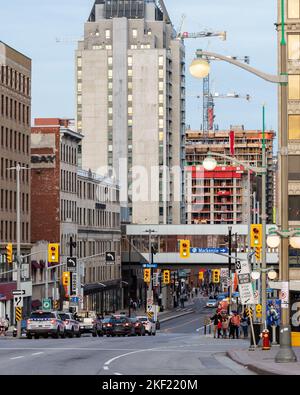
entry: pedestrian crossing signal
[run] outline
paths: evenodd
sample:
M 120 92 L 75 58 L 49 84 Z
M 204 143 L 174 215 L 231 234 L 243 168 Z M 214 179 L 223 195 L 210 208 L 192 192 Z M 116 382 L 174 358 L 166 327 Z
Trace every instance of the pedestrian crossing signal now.
M 164 270 L 163 273 L 163 283 L 165 284 L 169 284 L 170 282 L 170 270 Z
M 190 240 L 180 240 L 180 257 L 183 258 L 189 258 L 190 256 Z
M 144 282 L 149 283 L 150 283 L 151 279 L 151 269 L 144 269 Z

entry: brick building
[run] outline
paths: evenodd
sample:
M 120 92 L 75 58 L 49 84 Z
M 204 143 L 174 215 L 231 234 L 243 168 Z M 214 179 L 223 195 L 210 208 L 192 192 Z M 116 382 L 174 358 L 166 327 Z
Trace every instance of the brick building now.
M 16 185 L 16 170 L 6 170 L 19 164 L 23 167 L 30 168 L 30 123 L 31 101 L 31 59 L 0 41 L 0 272 L 5 272 L 13 267 L 6 263 L 6 243 L 12 242 L 14 254 L 16 250 L 16 233 L 17 225 L 16 200 L 17 196 Z M 30 174 L 29 170 L 20 170 L 20 193 L 21 215 L 20 234 L 21 242 L 21 253 L 25 255 L 30 251 Z M 13 321 L 13 297 L 12 292 L 16 287 L 16 273 L 0 276 L 0 317 L 8 313 Z M 24 301 L 24 308 L 26 313 L 30 300 L 26 297 Z M 26 278 L 30 277 L 27 270 Z
M 32 241 L 35 245 L 32 250 L 35 254 L 32 262 L 33 294 L 33 307 L 38 307 L 45 296 L 56 299 L 63 294 L 63 290 L 60 286 L 60 281 L 63 269 L 55 269 L 51 270 L 48 277 L 49 283 L 49 294 L 45 295 L 45 270 L 46 252 L 38 253 L 46 249 L 46 242 L 60 243 L 60 263 L 65 263 L 71 251 L 70 239 L 76 243 L 77 252 L 73 248 L 73 255 L 83 259 L 84 265 L 82 294 L 84 298 L 83 305 L 98 311 L 109 311 L 120 307 L 121 295 L 120 242 L 120 216 L 119 191 L 116 186 L 88 171 L 78 170 L 78 146 L 84 136 L 73 130 L 73 121 L 66 119 L 36 119 L 31 135 L 32 191 Z M 105 260 L 105 251 L 116 251 L 116 264 L 112 267 L 107 267 Z M 87 257 L 97 254 L 101 256 L 87 259 Z

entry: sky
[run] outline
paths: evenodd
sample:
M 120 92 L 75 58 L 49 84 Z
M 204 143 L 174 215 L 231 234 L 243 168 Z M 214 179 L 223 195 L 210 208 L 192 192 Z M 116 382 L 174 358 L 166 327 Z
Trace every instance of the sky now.
M 94 1 L 89 0 L 0 0 L 0 40 L 30 57 L 33 61 L 32 78 L 32 117 L 75 117 L 75 94 L 74 59 L 77 40 L 83 36 L 84 23 L 88 17 Z M 175 28 L 179 27 L 182 15 L 186 15 L 183 31 L 191 32 L 212 31 L 227 31 L 227 40 L 223 41 L 216 37 L 185 40 L 186 48 L 186 93 L 187 105 L 186 122 L 194 129 L 199 129 L 202 122 L 202 81 L 195 79 L 189 75 L 188 69 L 197 48 L 226 55 L 242 57 L 249 56 L 251 66 L 272 74 L 277 74 L 277 36 L 274 24 L 277 19 L 277 0 L 272 0 L 164 0 Z M 262 104 L 266 104 L 266 127 L 277 131 L 277 86 L 261 79 L 243 70 L 221 61 L 212 61 L 210 75 L 211 91 L 223 94 L 237 93 L 243 96 L 250 95 L 251 99 L 215 99 L 216 123 L 220 129 L 228 129 L 232 125 L 244 125 L 245 129 L 262 129 Z M 64 39 L 57 43 L 56 38 Z M 200 93 L 201 99 L 196 98 Z

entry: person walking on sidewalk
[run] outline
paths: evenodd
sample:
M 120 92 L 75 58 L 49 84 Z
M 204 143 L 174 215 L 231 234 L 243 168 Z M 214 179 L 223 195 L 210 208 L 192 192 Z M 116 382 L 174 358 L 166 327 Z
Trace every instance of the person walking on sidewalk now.
M 224 316 L 222 319 L 222 330 L 223 338 L 225 338 L 226 340 L 227 336 L 228 328 L 229 324 L 229 320 L 228 316 Z
M 248 338 L 248 330 L 250 322 L 249 317 L 248 318 L 246 314 L 245 313 L 243 317 L 242 317 L 240 325 L 243 331 L 243 334 L 244 338 Z
M 236 338 L 239 339 L 240 321 L 240 316 L 236 313 L 238 312 L 234 312 L 233 317 L 232 316 L 231 321 L 233 329 L 233 339 L 235 339 L 235 334 L 236 336 Z
M 209 319 L 213 322 L 214 328 L 214 337 L 215 339 L 217 334 L 218 328 L 218 324 L 221 319 L 221 315 L 216 311 L 214 315 Z

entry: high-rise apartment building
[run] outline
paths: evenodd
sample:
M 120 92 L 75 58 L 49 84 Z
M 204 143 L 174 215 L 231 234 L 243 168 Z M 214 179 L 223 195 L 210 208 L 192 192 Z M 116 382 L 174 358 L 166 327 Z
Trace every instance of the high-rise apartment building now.
M 11 270 L 11 265 L 7 263 L 5 245 L 12 242 L 14 255 L 16 251 L 17 231 L 17 214 L 16 210 L 17 192 L 16 170 L 7 170 L 19 164 L 26 169 L 20 170 L 20 203 L 21 207 L 20 230 L 21 253 L 25 255 L 30 252 L 30 131 L 31 95 L 31 59 L 0 41 L 0 269 L 2 273 Z M 11 291 L 16 288 L 16 276 L 9 273 L 0 277 L 0 316 L 4 317 L 6 312 L 13 320 L 13 296 Z M 24 308 L 27 313 L 27 304 L 28 300 L 27 296 L 24 300 Z
M 231 127 L 232 140 L 230 140 L 230 131 L 219 130 L 206 132 L 187 130 L 186 135 L 186 183 L 187 223 L 246 223 L 249 211 L 247 207 L 248 196 L 247 185 L 247 171 L 241 172 L 240 168 L 233 166 L 232 162 L 221 158 L 216 158 L 220 165 L 212 172 L 203 170 L 202 164 L 208 153 L 213 152 L 229 156 L 234 151 L 234 157 L 239 161 L 244 162 L 253 167 L 262 167 L 262 132 L 258 130 L 246 130 L 242 127 Z M 267 223 L 273 223 L 274 188 L 273 169 L 273 142 L 275 135 L 274 131 L 266 131 L 265 136 L 266 141 L 267 181 Z M 252 173 L 251 178 L 251 193 L 256 190 L 256 199 L 260 201 L 261 183 Z M 196 166 L 201 166 L 197 170 Z
M 122 219 L 136 223 L 180 223 L 184 217 L 183 181 L 185 117 L 185 53 L 182 41 L 176 39 L 176 35 L 165 6 L 162 0 L 96 0 L 89 18 L 84 27 L 84 40 L 79 42 L 76 54 L 77 131 L 84 134 L 81 157 L 82 167 L 101 174 L 113 174 L 120 184 L 121 190 Z

